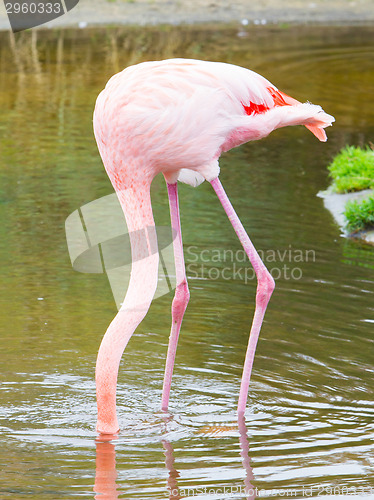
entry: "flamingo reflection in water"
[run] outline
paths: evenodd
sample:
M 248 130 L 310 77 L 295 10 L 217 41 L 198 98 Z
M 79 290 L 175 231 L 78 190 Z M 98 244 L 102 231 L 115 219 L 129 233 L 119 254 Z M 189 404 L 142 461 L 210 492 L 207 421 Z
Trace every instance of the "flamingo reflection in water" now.
M 117 500 L 122 494 L 116 482 L 118 475 L 116 468 L 116 445 L 117 435 L 101 435 L 96 440 L 96 469 L 94 491 L 96 494 L 94 498 L 98 500 Z M 221 438 L 226 432 L 239 434 L 240 454 L 242 458 L 242 462 L 245 472 L 245 477 L 242 485 L 237 485 L 233 486 L 233 491 L 241 491 L 247 500 L 254 500 L 256 496 L 256 491 L 252 484 L 254 477 L 250 462 L 248 437 L 245 422 L 244 415 L 238 417 L 238 424 L 228 427 L 216 425 L 202 428 L 201 431 L 204 435 L 214 436 Z M 169 495 L 169 500 L 179 500 L 184 497 L 188 487 L 179 487 L 179 479 L 181 475 L 175 465 L 175 454 L 172 443 L 166 439 L 162 439 L 162 445 L 164 449 L 165 461 L 165 466 L 168 471 L 168 475 L 166 485 L 166 490 Z M 167 433 L 167 424 L 171 417 L 164 416 L 165 425 L 165 433 Z M 220 488 L 215 485 L 216 490 Z

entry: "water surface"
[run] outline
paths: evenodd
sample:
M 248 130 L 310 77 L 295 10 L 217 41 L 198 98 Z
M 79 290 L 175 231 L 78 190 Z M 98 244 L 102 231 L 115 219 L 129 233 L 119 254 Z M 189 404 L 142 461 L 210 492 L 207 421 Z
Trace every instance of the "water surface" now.
M 0 497 L 17 499 L 108 498 L 195 498 L 204 499 L 254 498 L 253 488 L 258 496 L 270 498 L 320 496 L 337 499 L 354 492 L 359 498 L 374 498 L 374 411 L 373 392 L 374 248 L 344 238 L 316 194 L 328 184 L 326 164 L 345 143 L 362 145 L 373 140 L 374 40 L 372 28 L 255 28 L 180 27 L 160 29 L 113 28 L 89 30 L 37 31 L 0 35 L 0 218 L 2 275 L 0 325 L 2 335 Z M 197 189 L 180 186 L 182 225 L 191 298 L 183 325 L 172 388 L 169 414 L 159 410 L 170 319 L 171 293 L 153 301 L 149 314 L 133 336 L 124 355 L 119 374 L 118 403 L 121 433 L 115 442 L 96 441 L 94 367 L 99 343 L 116 310 L 107 278 L 102 274 L 79 274 L 71 268 L 63 227 L 68 216 L 82 205 L 113 192 L 100 161 L 92 131 L 92 112 L 97 95 L 111 75 L 133 62 L 176 56 L 220 60 L 253 68 L 293 97 L 317 103 L 337 119 L 326 144 L 320 143 L 303 127 L 278 130 L 266 139 L 228 152 L 221 160 L 222 181 L 242 221 L 278 283 L 266 316 L 257 351 L 245 421 L 237 421 L 235 412 L 256 287 L 235 236 L 210 186 L 205 183 Z M 166 190 L 161 176 L 151 186 L 156 223 L 167 226 L 169 220 Z

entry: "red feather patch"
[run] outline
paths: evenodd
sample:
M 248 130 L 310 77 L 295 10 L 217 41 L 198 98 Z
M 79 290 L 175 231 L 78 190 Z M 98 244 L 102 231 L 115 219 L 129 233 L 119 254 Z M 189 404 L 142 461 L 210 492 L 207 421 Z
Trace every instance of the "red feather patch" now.
M 273 99 L 275 107 L 276 106 L 283 106 L 299 104 L 299 101 L 291 97 L 283 92 L 276 89 L 272 87 L 268 87 L 267 89 L 271 95 Z
M 270 94 L 272 98 L 274 103 L 274 107 L 285 106 L 293 105 L 299 102 L 286 94 L 272 87 L 267 87 L 267 90 Z M 242 103 L 244 109 L 247 115 L 254 115 L 263 113 L 271 109 L 265 104 L 257 104 L 250 101 L 248 106 Z
M 258 114 L 263 113 L 269 109 L 265 104 L 258 104 L 252 103 L 250 100 L 249 106 L 247 106 L 242 103 L 243 105 L 243 107 L 247 115 Z

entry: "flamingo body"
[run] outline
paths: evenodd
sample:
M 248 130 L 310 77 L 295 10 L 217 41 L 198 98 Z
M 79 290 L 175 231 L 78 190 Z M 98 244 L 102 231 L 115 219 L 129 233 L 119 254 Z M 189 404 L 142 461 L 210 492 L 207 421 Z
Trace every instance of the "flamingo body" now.
M 147 312 L 157 286 L 158 257 L 156 236 L 150 198 L 150 185 L 156 175 L 162 172 L 167 182 L 172 224 L 177 236 L 173 243 L 175 257 L 177 284 L 172 307 L 172 324 L 165 372 L 162 407 L 167 409 L 176 348 L 180 327 L 189 297 L 184 265 L 177 191 L 177 180 L 195 186 L 206 180 L 212 184 L 256 272 L 258 283 L 256 306 L 244 368 L 238 408 L 239 412 L 244 412 L 256 344 L 264 313 L 275 283 L 265 268 L 234 211 L 218 179 L 219 171 L 218 159 L 221 153 L 246 142 L 263 138 L 275 129 L 290 125 L 305 125 L 322 141 L 326 140 L 325 128 L 335 120 L 318 106 L 308 103 L 303 104 L 281 92 L 265 78 L 250 70 L 221 62 L 210 62 L 186 59 L 171 59 L 162 61 L 145 62 L 127 68 L 111 78 L 97 100 L 94 115 L 94 132 L 104 165 L 122 206 L 130 233 L 133 263 L 129 286 L 123 305 L 106 332 L 100 347 L 96 370 L 98 413 L 98 431 L 105 433 L 118 432 L 118 422 L 116 414 L 116 390 L 118 367 L 124 349 L 133 332 Z
M 217 160 L 222 152 L 249 141 L 265 137 L 274 129 L 289 125 L 303 124 L 311 126 L 325 140 L 324 127 L 331 124 L 332 118 L 324 113 L 320 107 L 309 103 L 302 104 L 279 91 L 266 79 L 254 72 L 244 68 L 224 63 L 193 60 L 173 59 L 161 61 L 141 63 L 127 68 L 111 78 L 97 100 L 95 112 L 95 132 L 100 151 L 106 150 L 112 158 L 104 164 L 116 163 L 123 164 L 130 157 L 136 159 L 141 155 L 142 175 L 153 177 L 162 171 L 169 183 L 179 180 L 192 184 L 215 178 L 219 172 Z M 132 180 L 135 171 L 128 175 L 123 176 Z

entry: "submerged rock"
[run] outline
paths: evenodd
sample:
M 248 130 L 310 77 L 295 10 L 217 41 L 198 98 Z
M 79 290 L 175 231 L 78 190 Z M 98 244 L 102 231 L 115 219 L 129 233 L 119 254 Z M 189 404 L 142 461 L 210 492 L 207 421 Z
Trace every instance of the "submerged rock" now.
M 361 201 L 369 196 L 374 194 L 374 189 L 368 189 L 356 192 L 340 194 L 334 192 L 328 189 L 328 190 L 319 192 L 317 196 L 323 199 L 324 207 L 330 211 L 338 225 L 339 225 L 344 236 L 355 238 L 359 238 L 371 244 L 374 244 L 374 229 L 351 233 L 347 231 L 346 227 L 347 221 L 344 215 L 344 213 L 347 202 L 352 201 Z

